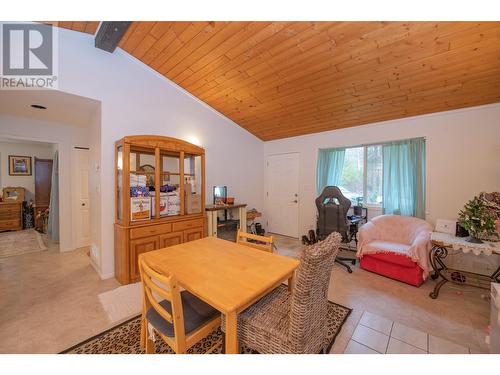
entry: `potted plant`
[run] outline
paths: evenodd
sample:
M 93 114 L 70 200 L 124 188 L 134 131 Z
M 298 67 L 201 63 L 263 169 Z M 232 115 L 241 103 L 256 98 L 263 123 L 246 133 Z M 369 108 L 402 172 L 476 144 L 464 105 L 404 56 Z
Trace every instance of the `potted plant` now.
M 482 233 L 491 234 L 495 232 L 495 224 L 494 219 L 490 214 L 482 199 L 477 196 L 465 204 L 464 208 L 460 211 L 458 219 L 460 225 L 466 229 L 469 233 L 471 237 L 466 241 L 473 243 L 480 243 L 484 242 L 478 238 Z

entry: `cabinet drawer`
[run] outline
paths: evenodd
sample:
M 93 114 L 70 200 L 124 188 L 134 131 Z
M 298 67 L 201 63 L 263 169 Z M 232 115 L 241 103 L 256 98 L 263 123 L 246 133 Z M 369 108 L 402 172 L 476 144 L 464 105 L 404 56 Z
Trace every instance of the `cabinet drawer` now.
M 150 236 L 164 234 L 172 231 L 172 224 L 168 223 L 164 224 L 161 224 L 142 227 L 130 229 L 130 238 L 133 239 Z
M 19 211 L 0 211 L 0 220 L 15 220 L 20 218 L 21 214 Z
M 198 227 L 203 227 L 203 218 L 189 220 L 173 223 L 173 231 L 178 231 L 195 228 Z
M 17 219 L 19 220 L 0 220 L 0 229 L 16 229 L 21 227 L 21 220 Z

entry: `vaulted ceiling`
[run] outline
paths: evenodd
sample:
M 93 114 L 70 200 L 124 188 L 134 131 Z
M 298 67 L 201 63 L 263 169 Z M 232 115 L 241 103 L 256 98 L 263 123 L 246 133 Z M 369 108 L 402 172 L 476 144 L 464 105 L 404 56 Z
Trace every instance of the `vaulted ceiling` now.
M 270 140 L 454 109 L 491 103 L 500 102 L 500 22 L 133 22 L 119 44 L 121 48 L 185 89 L 261 139 Z M 75 22 L 68 26 L 60 26 L 75 29 Z

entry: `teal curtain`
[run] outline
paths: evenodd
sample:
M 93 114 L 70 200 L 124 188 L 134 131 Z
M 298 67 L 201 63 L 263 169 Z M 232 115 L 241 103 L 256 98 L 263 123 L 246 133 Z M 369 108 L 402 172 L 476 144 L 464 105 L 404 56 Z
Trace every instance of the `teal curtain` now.
M 318 196 L 323 190 L 325 186 L 338 186 L 340 183 L 345 157 L 345 148 L 332 148 L 330 149 L 319 149 L 318 154 L 316 181 L 316 185 Z
M 59 192 L 58 159 L 58 151 L 56 151 L 53 159 L 52 172 L 51 185 L 50 202 L 49 209 L 48 228 L 47 230 L 49 235 L 54 242 L 59 242 Z
M 397 214 L 407 216 L 413 216 L 425 219 L 425 138 L 413 139 L 400 141 L 383 144 L 383 210 L 385 214 Z

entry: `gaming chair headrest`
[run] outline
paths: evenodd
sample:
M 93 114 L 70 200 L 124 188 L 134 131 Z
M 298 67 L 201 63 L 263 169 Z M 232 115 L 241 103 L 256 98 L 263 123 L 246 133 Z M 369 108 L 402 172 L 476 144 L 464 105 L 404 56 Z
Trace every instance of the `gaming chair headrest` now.
M 318 211 L 325 205 L 333 203 L 343 207 L 346 212 L 348 211 L 351 205 L 351 201 L 343 195 L 340 189 L 336 186 L 326 186 L 323 190 L 321 194 L 317 197 L 315 201 Z

